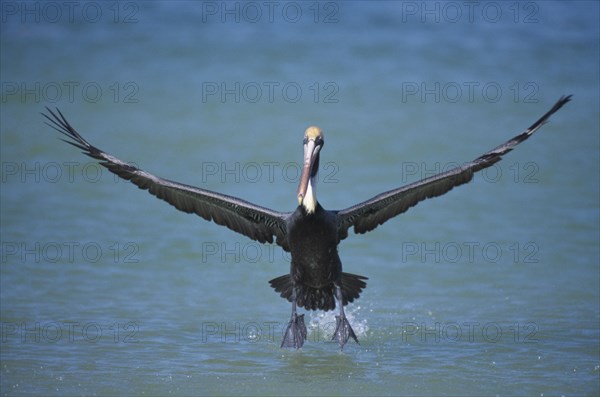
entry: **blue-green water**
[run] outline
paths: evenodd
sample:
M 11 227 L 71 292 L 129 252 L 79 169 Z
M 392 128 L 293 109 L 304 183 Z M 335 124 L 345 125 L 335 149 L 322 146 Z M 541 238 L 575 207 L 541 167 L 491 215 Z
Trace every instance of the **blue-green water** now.
M 598 395 L 600 388 L 599 309 L 599 10 L 597 2 L 436 2 L 336 3 L 290 2 L 118 3 L 2 2 L 1 42 L 2 101 L 1 106 L 1 395 L 83 395 Z M 349 237 L 339 248 L 346 271 L 369 276 L 368 288 L 348 310 L 361 344 L 350 343 L 343 352 L 330 342 L 334 313 L 309 313 L 309 339 L 301 351 L 280 350 L 278 343 L 291 306 L 272 291 L 266 281 L 287 272 L 290 258 L 278 248 L 260 245 L 199 218 L 181 213 L 113 176 L 60 140 L 39 115 L 44 106 L 58 106 L 78 130 L 98 147 L 164 177 L 234 195 L 278 210 L 293 210 L 303 129 L 314 123 L 326 131 L 318 196 L 324 207 L 336 210 L 470 159 L 524 130 L 564 93 L 575 98 L 537 134 L 472 183 L 421 204 L 369 234 Z

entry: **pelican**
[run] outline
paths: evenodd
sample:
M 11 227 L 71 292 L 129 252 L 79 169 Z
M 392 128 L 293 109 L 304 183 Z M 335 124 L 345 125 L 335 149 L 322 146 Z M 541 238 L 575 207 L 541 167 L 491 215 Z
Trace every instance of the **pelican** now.
M 291 254 L 290 273 L 268 281 L 273 289 L 292 304 L 292 313 L 284 333 L 281 348 L 301 348 L 308 335 L 303 316 L 297 313 L 297 306 L 310 310 L 335 310 L 336 302 L 340 312 L 336 317 L 336 328 L 332 337 L 343 349 L 350 337 L 358 344 L 358 339 L 344 313 L 344 306 L 358 299 L 366 284 L 367 277 L 344 272 L 337 248 L 340 242 L 347 237 L 351 227 L 357 235 L 368 232 L 426 199 L 443 195 L 455 187 L 471 181 L 475 173 L 500 161 L 503 156 L 538 130 L 556 112 L 572 98 L 568 95 L 562 97 L 540 118 L 522 133 L 471 161 L 450 170 L 380 194 L 366 201 L 342 210 L 325 210 L 318 201 L 315 188 L 320 156 L 324 143 L 324 132 L 314 125 L 305 130 L 303 142 L 304 153 L 302 170 L 296 197 L 299 205 L 293 212 L 280 212 L 256 205 L 238 198 L 161 178 L 124 162 L 92 145 L 77 132 L 58 109 L 54 112 L 46 106 L 45 123 L 65 136 L 62 140 L 80 149 L 113 173 L 186 213 L 194 213 L 209 221 L 213 221 L 260 243 L 276 243 Z

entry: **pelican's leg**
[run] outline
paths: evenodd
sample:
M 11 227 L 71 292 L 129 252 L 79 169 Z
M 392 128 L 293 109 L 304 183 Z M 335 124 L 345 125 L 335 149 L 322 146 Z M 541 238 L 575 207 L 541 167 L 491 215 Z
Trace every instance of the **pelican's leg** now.
M 336 318 L 336 329 L 332 338 L 332 340 L 336 340 L 340 343 L 340 348 L 342 349 L 351 336 L 357 343 L 359 343 L 357 338 L 353 330 L 344 313 L 341 287 L 337 284 L 335 284 L 335 291 L 337 302 L 338 300 L 340 314 Z
M 287 326 L 282 343 L 281 342 L 281 347 L 293 348 L 298 349 L 302 347 L 307 335 L 307 330 L 304 321 L 304 314 L 298 316 L 296 310 L 296 289 L 294 286 L 292 297 L 292 313 L 291 318 Z

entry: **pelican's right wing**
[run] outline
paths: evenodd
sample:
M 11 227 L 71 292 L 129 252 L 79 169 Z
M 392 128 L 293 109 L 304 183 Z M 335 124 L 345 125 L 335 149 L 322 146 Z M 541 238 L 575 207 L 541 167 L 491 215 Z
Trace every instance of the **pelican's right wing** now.
M 57 114 L 47 108 L 50 115 L 42 114 L 50 121 L 45 123 L 70 139 L 62 139 L 66 142 L 83 150 L 83 153 L 98 160 L 101 165 L 120 177 L 133 183 L 141 189 L 148 190 L 150 194 L 169 203 L 179 210 L 188 213 L 194 213 L 209 221 L 215 222 L 261 243 L 273 243 L 274 237 L 277 244 L 288 250 L 286 235 L 287 231 L 286 220 L 290 213 L 279 212 L 258 206 L 238 198 L 202 189 L 161 178 L 130 165 L 95 147 L 85 140 L 68 122 L 57 108 Z
M 473 177 L 474 173 L 488 167 L 501 160 L 502 156 L 512 150 L 517 145 L 527 139 L 543 125 L 547 122 L 550 117 L 571 99 L 571 95 L 560 97 L 553 107 L 525 131 L 508 141 L 484 154 L 472 161 L 443 173 L 436 175 L 399 188 L 382 193 L 364 202 L 337 212 L 339 235 L 340 240 L 347 237 L 349 228 L 353 226 L 356 233 L 365 233 L 374 229 L 388 220 L 406 211 L 425 199 L 439 196 L 446 193 L 456 186 L 469 182 Z

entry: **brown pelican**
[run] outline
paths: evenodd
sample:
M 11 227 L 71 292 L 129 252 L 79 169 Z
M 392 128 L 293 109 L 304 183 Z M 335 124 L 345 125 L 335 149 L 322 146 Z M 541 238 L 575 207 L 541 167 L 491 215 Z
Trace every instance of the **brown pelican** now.
M 357 338 L 344 313 L 344 306 L 358 298 L 366 284 L 366 277 L 343 272 L 337 249 L 339 242 L 347 237 L 350 227 L 360 234 L 370 231 L 425 199 L 442 195 L 455 187 L 471 181 L 474 173 L 494 164 L 517 145 L 527 139 L 570 99 L 570 95 L 561 97 L 551 109 L 525 131 L 472 161 L 443 173 L 380 194 L 366 201 L 342 210 L 325 210 L 316 199 L 315 185 L 321 150 L 324 144 L 324 133 L 317 127 L 309 127 L 304 134 L 304 153 L 301 177 L 297 193 L 298 207 L 292 212 L 280 212 L 265 208 L 234 197 L 160 178 L 126 163 L 92 145 L 75 130 L 57 108 L 55 113 L 47 107 L 48 114 L 44 114 L 48 125 L 67 137 L 64 141 L 78 148 L 115 174 L 131 182 L 182 211 L 198 215 L 262 243 L 276 243 L 291 254 L 290 273 L 270 280 L 271 287 L 292 304 L 291 319 L 287 325 L 281 347 L 301 348 L 307 336 L 303 315 L 297 315 L 297 306 L 310 310 L 333 310 L 339 304 L 339 314 L 336 318 L 336 327 L 332 340 L 338 341 L 342 349 L 351 336 L 358 343 Z

